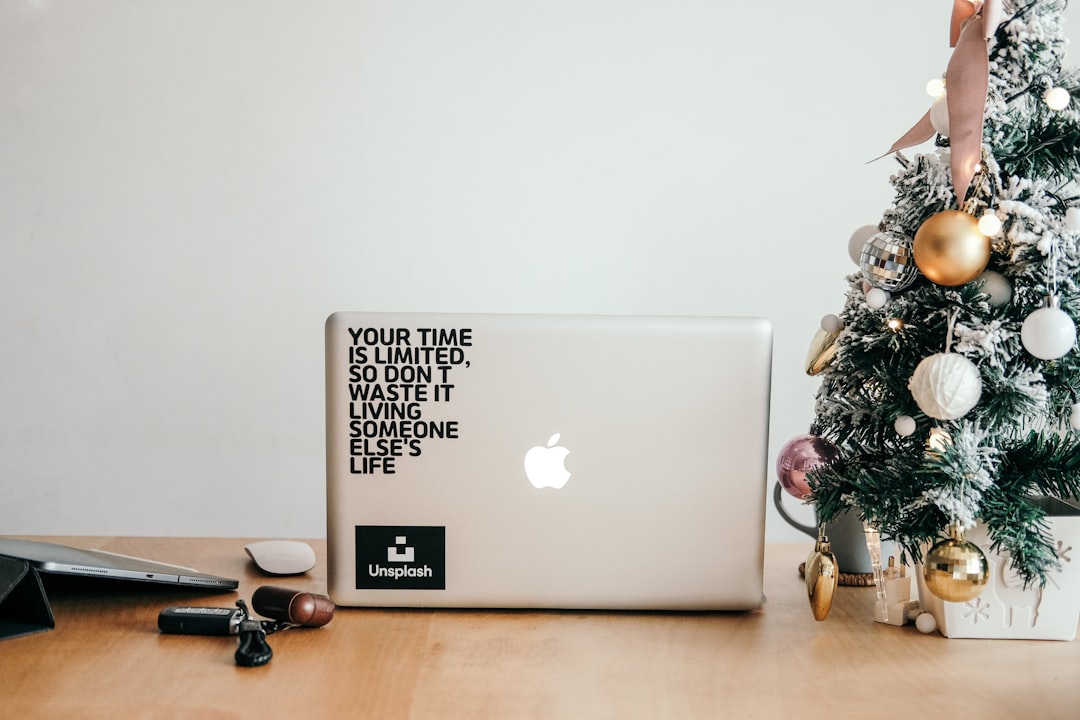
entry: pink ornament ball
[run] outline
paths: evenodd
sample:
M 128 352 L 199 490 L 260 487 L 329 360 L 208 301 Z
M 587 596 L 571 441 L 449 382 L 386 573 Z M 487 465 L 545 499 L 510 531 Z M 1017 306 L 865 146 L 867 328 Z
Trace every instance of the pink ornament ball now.
M 809 434 L 805 434 L 794 438 L 784 445 L 778 456 L 776 466 L 778 479 L 782 487 L 790 494 L 799 499 L 804 499 L 810 492 L 810 487 L 806 477 L 807 473 L 819 467 L 833 464 L 839 459 L 840 453 L 835 444 L 824 438 Z

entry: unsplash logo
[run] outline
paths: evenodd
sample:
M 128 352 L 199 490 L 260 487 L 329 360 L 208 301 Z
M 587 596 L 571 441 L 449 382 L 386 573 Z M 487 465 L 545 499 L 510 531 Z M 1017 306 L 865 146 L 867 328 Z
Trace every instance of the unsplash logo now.
M 445 526 L 356 526 L 356 589 L 445 589 Z

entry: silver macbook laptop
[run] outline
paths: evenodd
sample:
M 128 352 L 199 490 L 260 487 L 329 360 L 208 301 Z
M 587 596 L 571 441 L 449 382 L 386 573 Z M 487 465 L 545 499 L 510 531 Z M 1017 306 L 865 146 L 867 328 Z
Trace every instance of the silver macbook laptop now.
M 763 559 L 772 331 L 767 321 L 753 318 L 700 318 L 342 313 L 331 315 L 326 324 L 328 581 L 330 597 L 341 606 L 686 610 L 747 610 L 763 603 Z
M 28 561 L 34 568 L 43 573 L 65 575 L 119 579 L 223 589 L 234 589 L 238 587 L 238 580 L 202 573 L 190 568 L 96 550 L 78 548 L 45 542 L 0 538 L 0 554 Z

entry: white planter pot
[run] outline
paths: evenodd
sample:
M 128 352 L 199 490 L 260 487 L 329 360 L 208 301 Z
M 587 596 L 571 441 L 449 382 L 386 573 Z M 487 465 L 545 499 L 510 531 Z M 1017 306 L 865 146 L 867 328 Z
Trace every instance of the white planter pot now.
M 985 528 L 979 525 L 965 533 L 965 538 L 979 546 L 986 555 L 989 563 L 989 579 L 982 593 L 974 599 L 966 602 L 946 602 L 927 590 L 920 565 L 916 568 L 920 606 L 935 617 L 939 633 L 949 638 L 985 638 L 1071 640 L 1075 639 L 1080 611 L 1080 508 L 1051 498 L 1041 500 L 1051 514 L 1047 517 L 1050 534 L 1057 542 L 1057 551 L 1061 567 L 1059 571 L 1052 572 L 1045 587 L 1033 586 L 1026 589 L 1011 567 L 1008 555 L 989 551 L 990 543 Z

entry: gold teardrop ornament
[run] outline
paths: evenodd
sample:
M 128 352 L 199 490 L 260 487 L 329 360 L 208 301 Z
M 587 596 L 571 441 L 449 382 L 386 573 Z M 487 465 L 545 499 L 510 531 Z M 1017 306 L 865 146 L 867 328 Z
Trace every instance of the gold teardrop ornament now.
M 805 366 L 806 373 L 811 376 L 817 375 L 830 365 L 835 358 L 837 351 L 836 341 L 840 333 L 839 331 L 830 332 L 819 328 L 812 340 L 806 357 Z
M 807 559 L 805 570 L 805 578 L 810 606 L 815 620 L 820 621 L 825 620 L 831 609 L 834 594 L 838 583 L 839 575 L 835 557 L 831 551 L 830 545 L 827 536 L 821 535 L 818 540 L 814 550 Z

